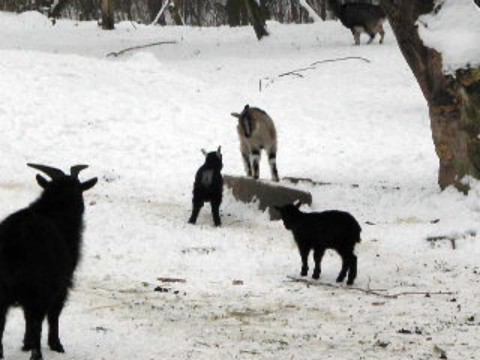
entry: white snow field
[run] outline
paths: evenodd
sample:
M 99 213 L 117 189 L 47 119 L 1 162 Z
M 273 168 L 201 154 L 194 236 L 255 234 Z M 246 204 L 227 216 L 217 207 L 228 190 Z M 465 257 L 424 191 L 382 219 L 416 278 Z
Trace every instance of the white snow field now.
M 437 185 L 437 159 L 432 142 L 426 103 L 388 28 L 385 45 L 374 44 L 355 47 L 350 32 L 335 22 L 300 25 L 268 24 L 272 35 L 258 43 L 251 28 L 150 27 L 121 22 L 111 33 L 100 30 L 96 24 L 61 20 L 53 27 L 41 14 L 0 14 L 0 213 L 2 217 L 32 202 L 40 192 L 33 170 L 25 166 L 26 162 L 44 163 L 68 169 L 71 164 L 86 163 L 91 167 L 82 173 L 83 180 L 98 175 L 100 183 L 85 195 L 86 204 L 83 260 L 76 274 L 76 286 L 61 318 L 61 336 L 67 352 L 61 355 L 48 350 L 44 328 L 44 358 L 53 360 L 194 359 L 366 359 L 478 359 L 480 348 L 480 184 L 472 180 L 468 197 L 452 189 L 441 192 Z M 334 283 L 341 264 L 338 255 L 327 251 L 320 280 L 306 283 L 290 281 L 299 276 L 300 259 L 290 233 L 254 206 L 236 202 L 227 190 L 222 207 L 223 227 L 214 229 L 208 205 L 201 212 L 197 226 L 188 225 L 194 172 L 203 163 L 202 147 L 211 150 L 222 144 L 225 174 L 243 175 L 235 121 L 229 112 L 241 110 L 246 103 L 265 109 L 275 120 L 279 136 L 278 168 L 281 176 L 304 177 L 331 184 L 317 187 L 307 183 L 296 185 L 313 193 L 312 210 L 341 209 L 351 212 L 362 225 L 362 242 L 357 246 L 358 276 L 353 288 Z M 24 318 L 18 309 L 10 310 L 4 338 L 5 355 L 8 360 L 25 359 L 30 355 L 20 352 Z M 361 56 L 371 62 L 355 59 L 320 64 L 300 76 L 275 76 L 322 60 Z M 109 52 L 158 41 L 177 41 L 175 45 L 163 45 L 106 57 Z M 447 239 L 429 243 L 428 236 L 456 237 L 455 250 Z M 268 165 L 264 155 L 260 175 L 268 182 Z M 182 278 L 185 283 L 162 283 L 158 277 Z M 260 93 L 258 80 L 273 76 L 273 83 L 263 79 Z M 153 291 L 159 285 L 168 292 Z M 242 280 L 244 285 L 233 285 L 234 280 Z

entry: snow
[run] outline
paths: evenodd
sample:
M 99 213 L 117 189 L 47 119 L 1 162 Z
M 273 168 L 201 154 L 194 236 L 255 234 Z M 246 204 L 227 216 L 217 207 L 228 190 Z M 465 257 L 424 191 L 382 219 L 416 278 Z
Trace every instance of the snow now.
M 475 4 L 473 0 L 443 0 L 437 2 L 441 7 L 437 14 L 429 14 L 420 17 L 418 22 L 420 35 L 426 46 L 434 49 L 442 54 L 444 71 L 448 73 L 454 73 L 456 70 L 467 67 L 480 67 L 480 8 Z
M 436 347 L 445 350 L 449 359 L 474 359 L 479 351 L 480 288 L 479 243 L 480 183 L 471 180 L 472 192 L 467 197 L 450 188 L 440 193 L 436 181 L 438 162 L 432 143 L 426 104 L 389 28 L 385 44 L 355 47 L 350 32 L 336 22 L 296 25 L 268 24 L 272 35 L 258 43 L 251 28 L 227 28 L 153 27 L 120 23 L 115 31 L 103 32 L 92 22 L 58 21 L 55 27 L 36 13 L 14 14 L 0 13 L 0 129 L 2 134 L 0 168 L 1 217 L 31 202 L 40 193 L 32 171 L 24 165 L 28 161 L 67 167 L 74 163 L 88 163 L 91 167 L 82 173 L 83 180 L 98 175 L 100 184 L 84 195 L 87 207 L 83 258 L 76 275 L 76 285 L 60 321 L 67 354 L 54 354 L 45 347 L 46 359 L 358 359 L 437 359 Z M 403 295 L 393 300 L 334 285 L 341 264 L 337 255 L 327 251 L 320 281 L 307 284 L 290 281 L 287 276 L 298 276 L 301 263 L 291 236 L 280 222 L 272 222 L 254 206 L 236 202 L 227 190 L 222 207 L 223 227 L 213 228 L 208 206 L 201 212 L 197 226 L 185 224 L 190 212 L 192 179 L 202 160 L 201 148 L 211 150 L 222 144 L 225 174 L 243 174 L 233 111 L 240 111 L 246 103 L 265 109 L 275 121 L 279 135 L 278 168 L 281 176 L 307 177 L 331 184 L 317 187 L 304 182 L 296 186 L 313 193 L 312 210 L 341 209 L 352 212 L 362 225 L 362 243 L 358 245 L 359 273 L 355 286 L 388 295 L 404 292 L 452 292 L 444 295 Z M 3 343 L 8 360 L 26 358 L 20 351 L 24 320 L 18 309 L 10 311 Z M 324 63 L 300 77 L 275 75 L 305 67 L 316 61 L 346 57 L 364 56 L 372 62 L 353 60 Z M 116 58 L 104 55 L 132 46 L 173 39 L 176 43 L 129 52 Z M 430 236 L 459 236 L 453 251 L 449 241 L 439 241 L 433 246 L 425 240 Z M 158 277 L 186 278 L 186 283 L 160 283 Z M 276 79 L 259 92 L 259 80 L 267 77 Z M 260 176 L 268 176 L 268 162 L 263 156 Z M 158 286 L 170 289 L 167 293 L 153 291 Z M 233 285 L 233 280 L 242 280 L 244 285 Z

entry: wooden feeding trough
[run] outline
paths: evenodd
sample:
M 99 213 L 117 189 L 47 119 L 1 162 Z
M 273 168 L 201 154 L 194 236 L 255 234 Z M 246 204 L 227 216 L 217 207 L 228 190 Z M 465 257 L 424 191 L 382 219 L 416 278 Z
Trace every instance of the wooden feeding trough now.
M 255 180 L 249 177 L 224 175 L 224 185 L 232 190 L 233 195 L 236 200 L 246 203 L 257 201 L 260 210 L 264 211 L 268 208 L 271 221 L 280 219 L 280 214 L 272 206 L 281 206 L 298 200 L 305 204 L 311 205 L 312 201 L 312 195 L 308 192 L 292 188 L 269 181 Z

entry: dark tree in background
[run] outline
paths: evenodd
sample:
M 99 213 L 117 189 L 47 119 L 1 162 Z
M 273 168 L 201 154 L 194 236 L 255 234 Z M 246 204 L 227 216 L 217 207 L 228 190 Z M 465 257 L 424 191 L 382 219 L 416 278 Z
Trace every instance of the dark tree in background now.
M 229 25 L 234 26 L 250 24 L 249 15 L 244 0 L 172 0 L 175 7 L 167 9 L 168 16 L 164 16 L 159 19 L 158 23 L 163 25 L 176 23 L 175 15 L 169 10 L 175 10 L 186 25 L 201 26 L 210 26 Z M 155 19 L 165 0 L 113 0 L 115 22 L 129 20 L 149 24 Z M 265 19 L 269 19 L 284 23 L 301 23 L 312 22 L 299 0 L 260 0 L 260 7 Z M 56 9 L 55 17 L 61 17 L 79 20 L 99 20 L 101 16 L 101 4 L 103 0 L 60 0 L 60 4 Z M 38 10 L 44 12 L 50 8 L 55 0 L 0 0 L 0 10 L 21 12 L 28 10 Z M 308 4 L 321 16 L 326 16 L 326 0 L 307 0 Z
M 269 35 L 266 29 L 265 16 L 264 12 L 261 7 L 256 0 L 243 0 L 247 9 L 249 16 L 250 21 L 254 28 L 256 35 L 259 40 L 265 36 Z M 239 0 L 237 1 L 243 1 Z
M 418 33 L 417 19 L 421 15 L 432 13 L 434 9 L 434 0 L 382 0 L 381 3 L 387 15 L 401 50 L 419 85 L 428 104 L 431 123 L 432 135 L 439 161 L 438 183 L 442 189 L 450 185 L 454 185 L 462 191 L 468 191 L 468 187 L 461 183 L 462 178 L 467 175 L 480 179 L 480 101 L 480 68 L 466 68 L 457 70 L 455 75 L 448 75 L 443 72 L 442 54 L 424 45 Z
M 114 28 L 114 15 L 113 4 L 113 0 L 102 0 L 101 5 L 102 23 L 102 29 L 107 30 L 113 30 Z

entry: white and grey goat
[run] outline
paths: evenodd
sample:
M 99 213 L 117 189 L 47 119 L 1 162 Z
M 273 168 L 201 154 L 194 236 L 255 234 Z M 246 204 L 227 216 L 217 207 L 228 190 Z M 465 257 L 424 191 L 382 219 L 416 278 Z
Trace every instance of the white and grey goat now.
M 264 111 L 255 107 L 251 107 L 247 104 L 241 113 L 231 113 L 232 116 L 238 119 L 237 129 L 240 141 L 240 149 L 244 163 L 246 174 L 257 179 L 259 178 L 259 171 L 260 153 L 263 148 L 268 155 L 271 172 L 272 181 L 279 181 L 279 178 L 276 164 L 277 142 L 277 136 L 275 126 L 269 115 Z

